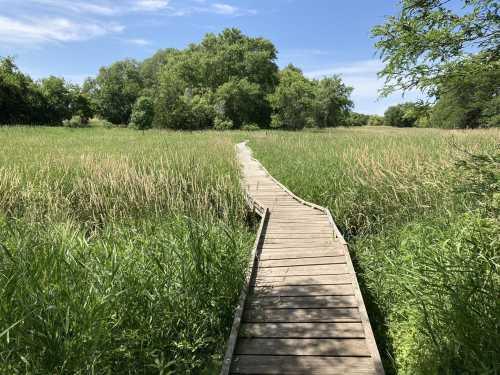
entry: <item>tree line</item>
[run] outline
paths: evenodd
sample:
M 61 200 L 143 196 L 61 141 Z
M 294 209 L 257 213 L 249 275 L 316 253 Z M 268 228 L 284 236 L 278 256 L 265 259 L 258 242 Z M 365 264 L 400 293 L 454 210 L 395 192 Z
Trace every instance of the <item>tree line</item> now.
M 52 76 L 38 81 L 33 80 L 17 68 L 12 58 L 0 58 L 0 124 L 31 124 L 35 125 L 50 124 L 61 124 L 65 120 L 75 116 L 85 119 L 90 118 L 93 114 L 90 98 L 84 93 L 79 86 L 64 81 L 64 79 Z
M 274 45 L 266 39 L 249 37 L 237 29 L 227 29 L 218 34 L 207 34 L 200 43 L 190 45 L 185 49 L 163 49 L 142 62 L 129 59 L 116 62 L 100 69 L 97 77 L 87 79 L 81 88 L 54 77 L 35 82 L 17 69 L 11 58 L 2 59 L 0 72 L 1 108 L 0 123 L 13 124 L 59 124 L 75 115 L 84 120 L 93 115 L 117 125 L 127 125 L 140 129 L 153 127 L 190 130 L 203 129 L 245 129 L 268 128 L 299 129 L 307 127 L 327 127 L 347 125 L 353 104 L 350 98 L 352 88 L 345 85 L 339 76 L 313 80 L 306 78 L 300 69 L 292 65 L 280 70 L 276 63 L 277 51 Z
M 383 117 L 352 112 L 353 104 L 350 97 L 353 89 L 345 84 L 338 75 L 317 80 L 308 79 L 298 67 L 290 65 L 280 70 L 276 64 L 277 50 L 270 40 L 245 36 L 239 29 L 229 28 L 218 34 L 207 34 L 200 43 L 190 45 L 184 49 L 163 49 L 141 62 L 130 59 L 116 62 L 100 69 L 96 77 L 87 79 L 81 87 L 65 82 L 62 78 L 52 77 L 35 81 L 18 69 L 11 57 L 0 59 L 0 124 L 42 124 L 84 126 L 90 117 L 96 116 L 112 124 L 144 129 L 152 127 L 189 130 L 206 129 L 256 129 L 260 128 L 297 129 L 319 127 L 381 125 L 405 127 L 473 128 L 500 126 L 500 65 L 498 57 L 498 7 L 491 0 L 475 0 L 464 4 L 472 9 L 462 15 L 454 14 L 439 0 L 424 2 L 405 0 L 401 13 L 372 30 L 385 67 L 379 74 L 387 79 L 382 95 L 399 90 L 419 89 L 427 93 L 431 101 L 419 103 L 405 103 L 389 107 Z

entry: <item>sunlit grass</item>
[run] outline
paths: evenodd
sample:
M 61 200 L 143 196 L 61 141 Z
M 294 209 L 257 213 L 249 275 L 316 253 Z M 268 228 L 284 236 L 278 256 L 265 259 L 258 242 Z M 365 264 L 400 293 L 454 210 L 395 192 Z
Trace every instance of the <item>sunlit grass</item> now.
M 303 198 L 328 207 L 350 243 L 358 274 L 387 373 L 433 375 L 466 373 L 491 374 L 500 372 L 499 329 L 500 304 L 497 297 L 500 286 L 500 221 L 492 213 L 498 212 L 498 203 L 500 180 L 499 130 L 451 131 L 419 129 L 363 128 L 299 133 L 259 133 L 252 137 L 251 145 L 256 155 L 274 176 Z M 470 154 L 489 155 L 482 172 L 476 164 L 466 173 L 457 167 L 457 160 L 470 159 Z
M 125 129 L 58 129 L 2 128 L 0 132 L 1 147 L 0 166 L 0 373 L 186 373 L 213 372 L 219 363 L 241 285 L 252 238 L 246 224 L 246 209 L 239 183 L 239 172 L 231 139 L 216 133 L 135 132 Z

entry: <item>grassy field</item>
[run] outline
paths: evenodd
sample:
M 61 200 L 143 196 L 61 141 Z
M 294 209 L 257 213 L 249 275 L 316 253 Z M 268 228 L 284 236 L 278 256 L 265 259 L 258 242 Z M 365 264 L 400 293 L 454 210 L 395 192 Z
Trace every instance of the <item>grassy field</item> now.
M 234 144 L 230 138 L 216 133 L 186 134 L 150 131 L 145 134 L 125 129 L 83 129 L 74 131 L 60 128 L 0 128 L 0 374 L 126 373 L 213 373 L 220 360 L 243 278 L 247 255 L 253 240 L 239 183 L 238 166 L 234 158 Z
M 498 218 L 500 183 L 500 156 L 498 149 L 500 134 L 499 130 L 469 131 L 448 131 L 425 129 L 364 128 L 360 129 L 337 129 L 325 132 L 254 134 L 250 144 L 256 155 L 274 176 L 303 198 L 330 208 L 340 228 L 350 242 L 365 297 L 387 372 L 402 374 L 493 374 L 500 372 L 500 322 L 500 303 L 498 297 L 500 286 L 500 225 Z
M 499 130 L 449 131 L 418 129 L 366 128 L 295 132 L 207 132 L 181 133 L 161 131 L 138 132 L 127 129 L 0 128 L 0 374 L 179 373 L 212 374 L 217 372 L 253 238 L 254 225 L 247 213 L 239 183 L 233 144 L 247 137 L 256 155 L 275 177 L 306 199 L 329 207 L 349 242 L 387 372 L 402 374 L 492 374 L 500 372 L 498 343 L 500 339 L 499 208 Z

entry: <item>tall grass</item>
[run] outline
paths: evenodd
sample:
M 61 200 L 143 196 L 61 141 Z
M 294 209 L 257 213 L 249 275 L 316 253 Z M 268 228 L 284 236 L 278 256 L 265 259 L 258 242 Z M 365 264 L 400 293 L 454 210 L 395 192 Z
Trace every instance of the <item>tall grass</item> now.
M 218 134 L 153 132 L 143 134 L 123 129 L 83 129 L 79 130 L 11 128 L 0 130 L 2 149 L 0 155 L 0 373 L 99 373 L 213 373 L 218 365 L 242 281 L 252 237 L 246 226 L 246 210 L 238 179 L 238 169 L 231 140 Z
M 500 289 L 499 232 L 500 223 L 495 209 L 485 209 L 485 200 L 490 200 L 490 206 L 497 204 L 500 177 L 498 156 L 487 157 L 482 165 L 486 169 L 481 173 L 479 164 L 457 170 L 457 161 L 470 158 L 469 154 L 498 155 L 499 130 L 471 131 L 451 131 L 415 129 L 365 128 L 361 129 L 337 129 L 325 132 L 256 134 L 250 143 L 256 155 L 273 174 L 296 193 L 306 199 L 329 207 L 339 226 L 350 242 L 371 319 L 388 373 L 409 374 L 491 374 L 500 372 L 498 343 L 500 339 L 500 306 L 498 295 Z M 471 186 L 470 181 L 476 181 L 476 186 Z

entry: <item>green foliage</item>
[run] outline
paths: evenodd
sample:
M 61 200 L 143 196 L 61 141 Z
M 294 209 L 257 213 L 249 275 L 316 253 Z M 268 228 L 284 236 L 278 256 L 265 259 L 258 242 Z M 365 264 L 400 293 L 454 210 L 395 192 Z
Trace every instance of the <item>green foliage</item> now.
M 155 126 L 179 129 L 201 129 L 213 126 L 216 114 L 221 119 L 230 120 L 235 128 L 240 128 L 244 122 L 255 122 L 262 126 L 267 126 L 270 120 L 270 109 L 265 96 L 274 90 L 277 80 L 276 51 L 272 43 L 261 38 L 253 38 L 245 36 L 238 29 L 227 29 L 219 34 L 207 34 L 201 43 L 191 45 L 186 49 L 181 51 L 169 50 L 160 52 L 147 62 L 146 69 L 149 81 L 155 74 L 158 78 L 155 93 Z M 185 113 L 193 114 L 197 118 L 191 121 Z
M 382 116 L 374 115 L 370 115 L 368 119 L 367 125 L 370 126 L 380 126 L 384 125 L 384 117 Z
M 88 99 L 81 91 L 77 85 L 72 85 L 57 77 L 49 77 L 38 82 L 33 82 L 30 77 L 19 71 L 12 58 L 0 59 L 0 124 L 39 124 L 61 125 L 64 119 L 68 119 L 73 115 L 89 118 L 92 114 Z
M 434 129 L 407 129 L 395 131 L 387 128 L 363 128 L 359 129 L 339 129 L 320 133 L 306 132 L 298 134 L 271 133 L 264 137 L 251 137 L 251 146 L 258 157 L 272 174 L 298 195 L 310 201 L 329 207 L 340 229 L 349 241 L 367 307 L 387 373 L 419 375 L 485 374 L 498 372 L 500 329 L 498 321 L 500 306 L 497 296 L 500 283 L 498 255 L 500 233 L 498 220 L 499 166 L 497 143 L 499 135 L 496 129 L 453 132 Z M 456 160 L 464 155 L 457 147 L 475 156 L 467 157 L 457 165 Z
M 258 84 L 252 83 L 246 78 L 239 80 L 232 79 L 219 87 L 215 93 L 214 99 L 216 103 L 216 110 L 219 117 L 228 119 L 233 123 L 235 128 L 239 128 L 245 123 L 252 122 L 267 125 L 269 116 L 269 106 Z
M 77 128 L 88 127 L 89 123 L 88 119 L 82 117 L 77 115 L 76 115 L 69 119 L 63 121 L 63 125 L 64 127 L 73 128 Z
M 233 129 L 234 125 L 232 121 L 227 119 L 222 119 L 218 117 L 216 117 L 214 121 L 214 129 L 219 130 L 229 130 Z
M 42 80 L 40 86 L 41 93 L 45 99 L 45 107 L 43 111 L 45 113 L 46 123 L 61 123 L 63 119 L 70 118 L 71 115 L 70 110 L 70 106 L 72 99 L 70 92 L 64 80 L 57 77 L 52 76 Z
M 140 96 L 136 101 L 133 107 L 129 126 L 139 130 L 143 130 L 148 129 L 152 127 L 153 118 L 154 114 L 153 109 L 153 101 L 150 97 Z
M 500 113 L 499 103 L 500 87 L 500 62 L 483 64 L 477 56 L 460 63 L 460 67 L 453 66 L 448 73 L 445 81 L 440 84 L 438 90 L 438 99 L 432 110 L 430 122 L 431 126 L 445 128 L 472 128 L 497 126 Z
M 280 76 L 279 83 L 274 93 L 270 94 L 268 98 L 273 111 L 271 127 L 293 130 L 301 129 L 307 126 L 312 118 L 312 111 L 315 95 L 313 83 L 304 77 L 301 70 L 291 65 L 280 72 Z
M 490 153 L 469 154 L 456 162 L 457 170 L 456 174 L 455 189 L 458 193 L 466 195 L 473 200 L 474 204 L 471 208 L 479 208 L 489 216 L 498 218 L 500 215 L 500 146 Z
M 500 306 L 497 296 L 500 285 L 498 254 L 500 231 L 500 222 L 484 218 L 475 212 L 449 218 L 445 215 L 439 219 L 421 218 L 410 224 L 394 230 L 389 230 L 382 235 L 360 241 L 357 245 L 357 254 L 370 288 L 389 325 L 389 334 L 392 339 L 397 373 L 423 375 L 496 373 L 499 369 L 499 355 L 500 327 L 498 321 Z
M 231 139 L 212 133 L 181 134 L 172 132 L 148 131 L 144 135 L 127 129 L 93 129 L 68 132 L 64 129 L 1 128 L 0 139 L 4 140 L 0 157 L 0 352 L 0 374 L 30 373 L 34 374 L 79 373 L 134 374 L 155 373 L 198 374 L 210 366 L 216 367 L 222 356 L 245 273 L 252 235 L 245 226 L 246 206 L 239 184 L 239 171 Z
M 384 114 L 384 124 L 388 126 L 401 127 L 412 127 L 416 126 L 418 119 L 424 116 L 424 112 L 418 104 L 414 103 L 405 103 L 392 106 L 387 109 Z
M 183 94 L 178 95 L 184 85 L 178 80 L 169 79 L 162 82 L 154 106 L 154 113 L 153 126 L 160 128 L 166 128 L 188 130 L 194 130 L 205 129 L 211 127 L 216 113 L 213 104 L 212 94 L 208 91 L 204 90 L 193 90 L 186 88 Z
M 257 124 L 253 123 L 246 123 L 248 124 L 244 124 L 241 128 L 241 130 L 248 131 L 256 131 L 260 130 L 260 128 Z
M 103 118 L 115 124 L 128 124 L 131 116 L 133 106 L 135 102 L 140 95 L 143 88 L 143 81 L 140 72 L 140 64 L 133 60 L 123 60 L 115 63 L 108 67 L 102 67 L 99 72 L 98 76 L 93 80 L 88 80 L 86 84 L 85 90 L 89 92 L 99 115 Z
M 363 126 L 368 125 L 368 122 L 370 117 L 369 115 L 353 112 L 349 114 L 349 117 L 347 122 L 347 126 Z
M 334 76 L 332 77 L 327 77 L 315 82 L 316 87 L 315 92 L 315 98 L 313 106 L 313 110 L 315 123 L 319 128 L 329 127 L 342 126 L 347 124 L 350 111 L 354 103 L 349 99 L 353 89 L 344 84 L 339 76 Z
M 476 68 L 476 72 L 480 72 L 483 66 L 498 61 L 499 30 L 500 22 L 498 3 L 494 0 L 461 0 L 462 6 L 451 6 L 450 1 L 434 0 L 402 0 L 399 14 L 388 17 L 385 24 L 376 26 L 371 32 L 377 40 L 376 45 L 386 65 L 379 75 L 386 77 L 386 85 L 383 91 L 386 95 L 398 89 L 407 90 L 415 88 L 428 90 L 432 93 L 436 86 L 446 81 L 446 72 L 451 64 L 460 63 L 470 50 L 484 52 L 476 56 L 482 61 Z
M 108 121 L 103 119 L 95 118 L 89 120 L 89 124 L 91 127 L 110 128 L 114 127 L 114 125 Z
M 380 126 L 384 125 L 384 116 L 360 114 L 360 113 L 350 112 L 347 117 L 345 124 L 345 126 Z

